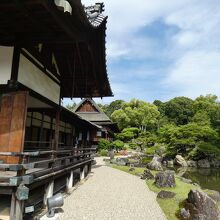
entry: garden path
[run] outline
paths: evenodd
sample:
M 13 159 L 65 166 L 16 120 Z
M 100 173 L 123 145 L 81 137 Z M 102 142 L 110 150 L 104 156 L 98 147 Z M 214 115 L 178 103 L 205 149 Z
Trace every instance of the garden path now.
M 60 213 L 58 218 L 61 220 L 114 220 L 166 220 L 166 217 L 156 201 L 156 194 L 150 191 L 144 181 L 137 177 L 104 165 L 103 158 L 96 158 L 97 163 L 93 168 L 89 178 L 81 185 L 69 196 L 65 200 L 63 208 L 63 213 Z

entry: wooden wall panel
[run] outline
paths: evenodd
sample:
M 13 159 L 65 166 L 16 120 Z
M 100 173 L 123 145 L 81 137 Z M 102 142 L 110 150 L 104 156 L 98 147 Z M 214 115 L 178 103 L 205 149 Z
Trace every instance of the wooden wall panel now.
M 82 106 L 81 105 L 77 111 L 78 112 L 98 112 L 98 110 L 89 102 L 85 102 Z
M 17 93 L 13 93 L 5 94 L 2 96 L 0 112 L 0 151 L 3 152 L 23 152 L 24 142 L 25 126 L 26 122 L 27 106 L 27 99 L 28 93 L 26 92 L 15 92 Z M 3 160 L 7 163 L 17 163 L 19 162 L 19 158 L 13 157 L 0 157 L 1 160 Z

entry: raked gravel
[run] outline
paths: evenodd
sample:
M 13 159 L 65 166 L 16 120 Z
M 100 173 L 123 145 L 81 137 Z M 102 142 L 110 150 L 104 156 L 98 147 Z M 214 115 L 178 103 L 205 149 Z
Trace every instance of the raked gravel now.
M 92 175 L 69 196 L 64 200 L 63 213 L 60 213 L 58 219 L 63 220 L 165 220 L 166 218 L 163 212 L 156 201 L 156 194 L 150 191 L 144 181 L 137 177 L 121 171 L 105 166 L 102 158 L 96 158 L 97 164 L 92 170 Z

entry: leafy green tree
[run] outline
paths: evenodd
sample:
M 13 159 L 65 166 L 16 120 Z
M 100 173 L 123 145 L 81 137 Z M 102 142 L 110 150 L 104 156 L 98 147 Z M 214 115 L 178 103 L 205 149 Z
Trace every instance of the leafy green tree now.
M 207 112 L 203 111 L 197 111 L 191 120 L 193 122 L 199 125 L 204 126 L 202 125 L 206 125 L 210 126 L 211 122 L 210 116 L 209 116 Z
M 164 142 L 168 144 L 167 151 L 169 155 L 173 155 L 173 156 L 180 153 L 181 154 L 186 155 L 201 143 L 214 143 L 218 141 L 218 135 L 216 131 L 214 130 L 209 126 L 205 125 L 206 126 L 201 126 L 195 123 L 188 123 L 190 124 L 179 126 L 169 126 L 169 128 L 168 129 L 164 128 L 161 129 L 160 134 L 162 137 Z
M 124 102 L 123 100 L 116 100 L 114 101 L 109 104 L 105 104 L 103 105 L 99 103 L 98 105 L 104 112 L 108 117 L 111 117 L 112 113 L 116 110 L 122 109 L 121 108 Z
M 121 133 L 116 134 L 116 138 L 117 138 L 123 141 L 127 141 L 125 142 L 129 141 L 138 136 L 139 130 L 138 128 L 133 128 L 133 127 L 131 128 L 127 128 L 123 129 Z
M 210 95 L 203 96 L 199 96 L 199 97 L 195 99 L 194 106 L 194 111 L 198 114 L 198 112 L 208 115 L 206 117 L 206 121 L 208 117 L 212 127 L 218 130 L 218 131 L 220 135 L 220 105 L 217 101 L 217 96 L 209 94 Z M 203 120 L 204 122 L 204 119 Z
M 121 109 L 124 102 L 123 100 L 116 100 L 112 102 L 111 102 L 106 109 L 105 112 L 110 118 L 112 114 L 115 110 L 117 110 Z
M 124 142 L 120 140 L 116 140 L 111 143 L 111 147 L 112 149 L 116 149 L 118 152 L 118 150 L 122 150 L 124 146 Z
M 134 99 L 131 100 L 131 101 L 127 103 L 123 103 L 122 108 L 113 112 L 112 117 L 113 121 L 117 122 L 120 129 L 122 129 L 128 127 L 139 127 L 143 129 L 151 129 L 156 127 L 157 126 L 157 122 L 160 114 L 156 106 L 152 104 L 140 100 Z
M 76 103 L 74 102 L 71 104 L 67 104 L 65 107 L 71 111 L 73 111 L 76 106 Z
M 129 127 L 130 122 L 130 118 L 127 115 L 124 110 L 120 109 L 115 111 L 114 111 L 112 115 L 111 114 L 111 118 L 114 119 L 112 120 L 118 124 L 119 129 L 123 129 L 124 128 Z
M 177 97 L 173 99 L 172 99 L 164 104 L 164 112 L 165 116 L 167 116 L 170 121 L 170 122 L 174 122 L 177 125 L 184 125 L 190 122 L 190 119 L 193 117 L 194 113 L 193 105 L 194 101 L 192 99 L 185 97 Z

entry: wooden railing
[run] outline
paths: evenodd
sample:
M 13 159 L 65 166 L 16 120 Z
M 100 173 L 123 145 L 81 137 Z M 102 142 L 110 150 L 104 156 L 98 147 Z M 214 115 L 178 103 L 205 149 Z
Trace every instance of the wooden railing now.
M 0 164 L 0 170 L 8 171 L 12 171 L 10 176 L 6 176 L 0 175 L 0 186 L 17 186 L 22 182 L 27 185 L 58 175 L 69 171 L 75 169 L 79 168 L 85 164 L 92 161 L 93 159 L 92 155 L 95 153 L 96 149 L 94 148 L 73 148 L 70 150 L 60 150 L 56 151 L 52 150 L 46 151 L 39 151 L 17 152 L 0 152 L 0 156 L 19 157 L 20 163 L 16 164 Z

